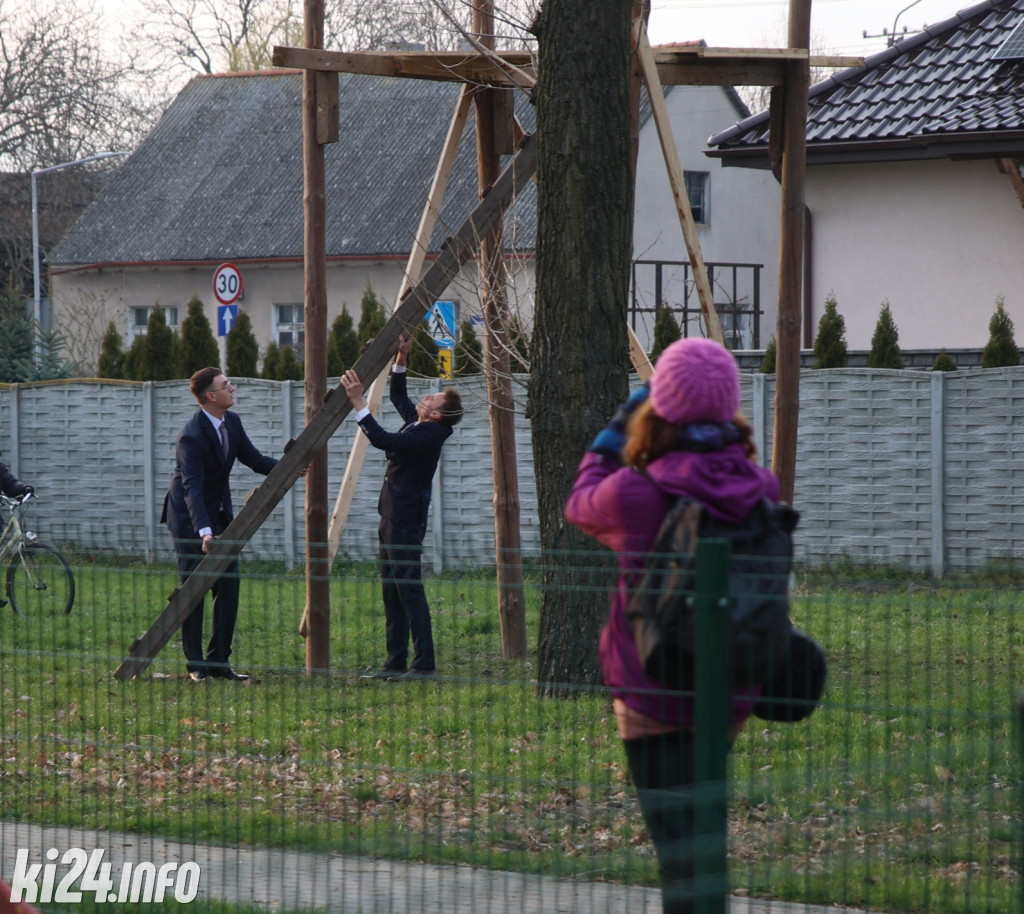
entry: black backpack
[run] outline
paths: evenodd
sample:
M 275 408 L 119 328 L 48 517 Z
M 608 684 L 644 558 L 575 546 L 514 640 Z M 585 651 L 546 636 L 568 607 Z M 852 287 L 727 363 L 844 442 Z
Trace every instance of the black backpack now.
M 699 538 L 727 539 L 731 546 L 729 592 L 732 598 L 733 670 L 736 689 L 770 682 L 788 649 L 791 631 L 788 590 L 793 555 L 792 536 L 800 515 L 789 506 L 762 499 L 741 523 L 727 523 L 713 516 L 702 503 L 681 497 L 664 518 L 644 568 L 636 574 L 626 612 L 646 674 L 675 690 L 691 691 L 694 684 L 696 637 L 696 612 L 693 602 L 696 545 Z

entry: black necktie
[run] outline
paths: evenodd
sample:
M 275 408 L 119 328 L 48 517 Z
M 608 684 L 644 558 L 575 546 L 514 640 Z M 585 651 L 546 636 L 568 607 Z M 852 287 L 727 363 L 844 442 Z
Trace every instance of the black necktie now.
M 228 458 L 228 438 L 226 426 L 226 423 L 222 422 L 219 429 L 220 439 L 225 460 Z

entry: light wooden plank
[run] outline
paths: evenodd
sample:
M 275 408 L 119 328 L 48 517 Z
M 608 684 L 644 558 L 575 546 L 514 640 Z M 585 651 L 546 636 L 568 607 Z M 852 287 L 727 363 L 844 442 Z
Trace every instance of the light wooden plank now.
M 713 295 L 686 190 L 683 170 L 681 166 L 668 112 L 651 49 L 645 30 L 640 28 L 637 45 L 637 51 L 659 137 L 682 230 L 702 311 L 707 325 L 708 336 L 724 345 L 724 335 L 714 305 Z
M 400 301 L 412 284 L 412 278 L 420 276 L 431 237 L 438 221 L 444 195 L 457 154 L 459 144 L 471 106 L 472 88 L 465 85 L 460 95 L 439 160 L 396 301 Z M 367 436 L 356 430 L 353 445 L 332 514 L 328 536 L 329 557 L 331 564 L 335 560 L 367 449 L 368 443 Z M 370 386 L 367 398 L 368 406 L 374 414 L 378 413 L 388 381 L 388 372 L 381 372 Z

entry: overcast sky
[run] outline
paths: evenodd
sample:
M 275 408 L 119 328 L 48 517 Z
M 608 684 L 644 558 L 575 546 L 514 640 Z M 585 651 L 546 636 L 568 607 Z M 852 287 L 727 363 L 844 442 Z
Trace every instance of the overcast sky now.
M 759 47 L 782 46 L 787 26 L 788 0 L 653 0 L 649 36 L 652 44 L 704 39 L 711 47 Z M 812 0 L 812 44 L 825 51 L 847 55 L 868 56 L 887 47 L 885 37 L 863 38 L 863 32 L 879 37 L 884 29 L 891 33 L 895 21 L 898 33 L 906 26 L 912 31 L 940 22 L 973 4 L 960 0 Z M 126 0 L 95 0 L 109 21 L 123 27 L 132 20 L 137 3 Z
M 788 0 L 652 0 L 652 13 L 649 25 L 649 36 L 652 44 L 702 39 L 713 47 L 756 47 L 781 46 L 787 32 Z M 879 36 L 885 28 L 891 34 L 897 17 L 896 32 L 901 33 L 905 25 L 913 32 L 937 23 L 974 4 L 959 0 L 899 0 L 812 0 L 812 44 L 833 53 L 861 56 L 868 56 L 887 47 L 885 37 L 863 38 L 863 33 Z

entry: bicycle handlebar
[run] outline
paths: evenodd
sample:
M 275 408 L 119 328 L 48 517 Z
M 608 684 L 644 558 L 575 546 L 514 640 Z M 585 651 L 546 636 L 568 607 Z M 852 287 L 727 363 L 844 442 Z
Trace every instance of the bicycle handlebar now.
M 10 506 L 22 505 L 31 499 L 36 497 L 34 490 L 30 490 L 19 496 L 9 496 L 0 492 L 0 503 Z

